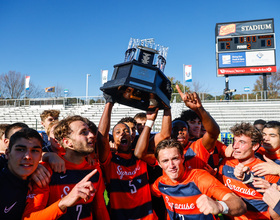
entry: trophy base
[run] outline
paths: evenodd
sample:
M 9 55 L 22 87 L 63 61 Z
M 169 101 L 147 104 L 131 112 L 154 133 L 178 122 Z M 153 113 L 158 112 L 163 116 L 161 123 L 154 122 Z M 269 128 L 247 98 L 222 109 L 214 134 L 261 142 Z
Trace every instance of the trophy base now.
M 146 111 L 150 108 L 156 108 L 163 109 L 170 108 L 169 103 L 170 102 L 166 103 L 159 98 L 155 93 L 147 92 L 148 91 L 139 90 L 138 88 L 134 88 L 130 85 L 128 86 L 123 85 L 115 87 L 107 88 L 100 87 L 103 92 L 108 94 L 114 97 L 114 99 L 117 103 L 132 107 Z
M 172 85 L 168 79 L 162 72 L 160 69 L 153 66 L 149 66 L 145 65 L 133 60 L 134 61 L 127 62 L 120 64 L 114 66 L 114 72 L 111 80 L 105 83 L 100 89 L 105 93 L 111 95 L 116 102 L 125 105 L 147 111 L 149 107 L 162 109 L 170 108 L 170 103 L 171 93 L 168 89 Z

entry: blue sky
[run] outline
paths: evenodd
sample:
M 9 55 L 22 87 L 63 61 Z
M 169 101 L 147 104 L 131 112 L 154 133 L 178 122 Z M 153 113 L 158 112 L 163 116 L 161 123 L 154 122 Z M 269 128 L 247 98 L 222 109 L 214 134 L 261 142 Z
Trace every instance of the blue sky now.
M 109 79 L 113 72 L 113 65 L 124 62 L 124 54 L 130 38 L 154 38 L 156 43 L 169 47 L 166 67 L 164 73 L 168 76 L 173 77 L 177 80 L 183 81 L 183 64 L 193 65 L 193 80 L 199 83 L 212 94 L 222 94 L 225 84 L 225 77 L 216 77 L 215 46 L 215 23 L 261 19 L 274 18 L 276 39 L 280 36 L 280 0 L 249 0 L 245 1 L 241 0 L 229 1 L 225 0 L 209 1 L 192 1 L 186 0 L 182 1 L 152 0 L 133 1 L 123 0 L 113 1 L 77 0 L 0 0 L 0 74 L 13 70 L 31 76 L 31 81 L 42 88 L 58 85 L 70 91 L 72 96 L 86 96 L 86 74 L 92 74 L 89 78 L 89 96 L 96 96 L 101 94 L 99 89 L 101 85 L 101 69 L 109 69 Z M 229 84 L 231 89 L 237 89 L 237 93 L 243 93 L 245 87 L 249 86 L 251 90 L 258 76 L 248 76 L 238 77 L 229 77 Z M 277 47 L 276 52 L 276 64 L 279 64 L 279 52 Z M 276 40 L 276 45 L 280 42 Z

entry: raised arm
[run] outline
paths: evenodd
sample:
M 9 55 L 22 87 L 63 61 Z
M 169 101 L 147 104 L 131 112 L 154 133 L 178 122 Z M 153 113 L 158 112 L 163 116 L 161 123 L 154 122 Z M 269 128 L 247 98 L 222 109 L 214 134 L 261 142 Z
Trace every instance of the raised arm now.
M 146 123 L 142 132 L 138 140 L 134 151 L 134 155 L 139 159 L 143 160 L 149 164 L 152 165 L 154 165 L 156 161 L 156 159 L 153 153 L 148 154 L 148 149 L 150 136 L 151 128 L 157 116 L 158 109 L 157 108 L 154 112 L 150 111 L 148 111 L 146 115 L 147 119 Z
M 215 145 L 215 144 L 220 132 L 220 129 L 218 125 L 214 119 L 208 114 L 202 105 L 201 101 L 197 93 L 182 93 L 182 92 L 177 84 L 176 87 L 182 99 L 187 107 L 196 112 L 197 115 L 199 116 L 206 131 L 206 132 L 202 138 L 202 143 L 204 147 L 208 150 L 212 149 Z
M 164 114 L 162 120 L 162 122 L 161 131 L 154 136 L 154 146 L 158 146 L 156 145 L 163 140 L 170 138 L 171 134 L 172 127 L 171 110 L 169 107 L 168 109 L 164 109 Z
M 96 144 L 98 152 L 100 162 L 105 162 L 110 152 L 109 139 L 109 133 L 111 117 L 111 114 L 114 103 L 110 100 L 108 99 L 106 95 L 104 95 L 104 96 L 106 100 L 106 104 L 102 115 L 99 124 L 98 129 L 97 140 L 97 144 Z

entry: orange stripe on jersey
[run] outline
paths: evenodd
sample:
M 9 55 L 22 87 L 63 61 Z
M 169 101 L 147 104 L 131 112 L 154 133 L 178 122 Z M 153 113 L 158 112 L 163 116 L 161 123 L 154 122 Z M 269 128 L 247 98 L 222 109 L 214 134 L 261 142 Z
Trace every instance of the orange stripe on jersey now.
M 203 145 L 202 142 L 202 138 L 198 139 L 198 140 L 188 144 L 188 146 L 184 149 L 185 167 L 189 169 L 191 168 L 194 169 L 203 169 L 206 165 L 208 161 L 210 155 L 209 153 Z

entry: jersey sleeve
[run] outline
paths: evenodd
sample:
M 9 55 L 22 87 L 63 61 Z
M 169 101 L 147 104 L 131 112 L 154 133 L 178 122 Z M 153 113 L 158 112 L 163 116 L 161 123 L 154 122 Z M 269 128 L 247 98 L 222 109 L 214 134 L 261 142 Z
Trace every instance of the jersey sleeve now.
M 41 210 L 33 209 L 29 206 L 27 209 L 27 205 L 22 218 L 24 220 L 39 220 L 37 219 L 44 220 L 55 220 L 62 216 L 65 212 L 66 214 L 66 210 L 63 212 L 58 206 L 58 205 L 60 201 L 59 199 L 58 201 L 54 203 L 46 208 Z
M 160 197 L 162 195 L 160 191 L 159 190 L 158 185 L 159 181 L 159 177 L 151 186 L 151 191 L 154 196 Z
M 48 184 L 47 186 L 42 188 L 38 187 L 36 183 L 33 183 L 31 192 L 29 191 L 26 202 L 26 206 L 23 215 L 22 219 L 27 220 L 52 220 L 57 219 L 67 211 L 63 212 L 62 212 L 58 206 L 58 204 L 60 200 L 47 207 L 49 196 L 50 190 Z M 52 173 L 51 169 L 48 165 L 47 163 L 42 163 L 48 170 Z
M 202 193 L 207 195 L 209 197 L 214 198 L 218 200 L 222 200 L 223 197 L 227 194 L 232 192 L 229 188 L 225 186 L 218 180 L 206 171 L 202 170 L 198 171 L 200 172 L 198 176 L 197 174 L 197 182 L 198 186 Z

